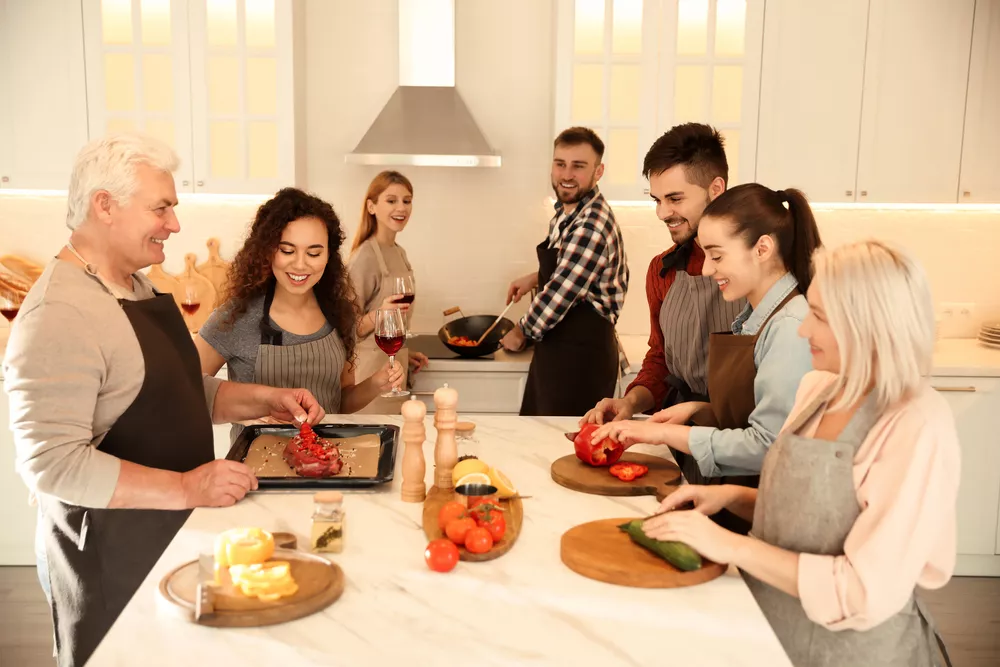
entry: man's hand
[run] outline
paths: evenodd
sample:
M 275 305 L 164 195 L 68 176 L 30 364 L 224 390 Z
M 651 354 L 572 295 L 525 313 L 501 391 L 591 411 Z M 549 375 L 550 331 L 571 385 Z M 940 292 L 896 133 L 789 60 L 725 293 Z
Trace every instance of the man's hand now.
M 526 341 L 524 334 L 519 326 L 513 326 L 515 327 L 501 339 L 501 345 L 507 350 L 513 352 L 521 351 L 525 347 Z
M 524 295 L 528 294 L 531 290 L 537 286 L 538 282 L 538 273 L 534 272 L 516 279 L 510 283 L 508 291 L 506 303 L 519 302 Z
M 188 472 L 181 474 L 181 485 L 183 492 L 183 506 L 187 509 L 199 507 L 224 507 L 233 505 L 245 496 L 247 492 L 258 488 L 258 482 L 251 469 L 242 463 L 230 460 L 220 459 L 202 465 Z
M 325 411 L 312 394 L 306 389 L 269 388 L 269 391 L 265 395 L 265 409 L 269 416 L 279 421 L 315 424 L 322 420 L 325 415 Z
M 604 398 L 599 401 L 596 406 L 586 413 L 579 423 L 582 426 L 587 423 L 594 423 L 601 425 L 608 421 L 617 421 L 630 419 L 635 413 L 635 408 L 631 401 L 625 398 Z

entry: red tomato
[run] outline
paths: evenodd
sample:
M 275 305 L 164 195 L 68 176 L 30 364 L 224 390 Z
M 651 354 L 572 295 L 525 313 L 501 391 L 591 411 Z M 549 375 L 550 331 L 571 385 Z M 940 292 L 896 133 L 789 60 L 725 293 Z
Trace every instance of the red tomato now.
M 444 504 L 440 509 L 438 518 L 440 531 L 445 532 L 448 524 L 453 520 L 467 516 L 467 510 L 462 504 L 456 501 L 451 501 Z
M 477 522 L 472 518 L 467 516 L 450 521 L 447 525 L 444 532 L 451 541 L 458 545 L 464 545 L 467 534 L 470 530 L 477 527 Z
M 576 456 L 583 462 L 593 466 L 607 466 L 617 462 L 624 452 L 623 444 L 615 442 L 608 437 L 595 444 L 591 444 L 593 434 L 600 426 L 591 422 L 582 427 L 574 441 Z
M 489 504 L 485 504 L 477 507 L 474 513 L 475 522 L 478 527 L 485 528 L 489 531 L 494 543 L 499 542 L 504 536 L 506 529 L 506 520 L 504 514 L 496 505 Z
M 466 537 L 465 546 L 470 553 L 481 554 L 488 552 L 493 546 L 493 539 L 489 531 L 486 528 L 478 527 L 473 529 L 469 530 Z
M 454 568 L 459 559 L 459 552 L 458 548 L 451 540 L 441 538 L 430 542 L 425 550 L 424 557 L 429 568 L 438 572 L 449 572 Z

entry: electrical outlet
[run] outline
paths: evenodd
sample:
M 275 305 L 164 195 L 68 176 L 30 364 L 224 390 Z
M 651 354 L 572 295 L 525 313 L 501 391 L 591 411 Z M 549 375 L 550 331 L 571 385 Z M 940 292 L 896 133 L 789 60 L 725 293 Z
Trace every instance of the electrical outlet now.
M 939 335 L 946 338 L 973 337 L 977 334 L 978 324 L 976 317 L 976 304 L 971 302 L 948 302 L 938 305 L 936 317 L 939 328 Z

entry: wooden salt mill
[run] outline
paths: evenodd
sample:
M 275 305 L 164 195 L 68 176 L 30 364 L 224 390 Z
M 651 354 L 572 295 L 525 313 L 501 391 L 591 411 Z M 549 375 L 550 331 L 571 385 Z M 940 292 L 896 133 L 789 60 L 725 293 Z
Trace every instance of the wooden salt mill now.
M 457 419 L 457 409 L 458 395 L 457 391 L 445 385 L 434 392 L 434 401 L 436 409 L 435 418 L 435 426 L 437 430 L 437 437 L 435 447 L 435 486 L 441 489 L 448 490 L 453 489 L 452 473 L 457 461 L 457 444 L 455 434 Z
M 401 501 L 418 503 L 424 501 L 426 496 L 425 476 L 426 468 L 423 450 L 423 444 L 426 438 L 426 430 L 424 424 L 426 409 L 424 403 L 412 397 L 401 405 L 401 411 L 404 421 L 402 432 L 404 444 L 404 450 L 402 462 L 402 476 Z

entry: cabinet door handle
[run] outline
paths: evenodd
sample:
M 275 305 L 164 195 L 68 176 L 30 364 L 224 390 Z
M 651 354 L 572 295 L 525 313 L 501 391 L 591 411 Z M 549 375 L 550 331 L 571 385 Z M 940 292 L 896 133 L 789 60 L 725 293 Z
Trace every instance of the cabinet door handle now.
M 862 197 L 866 197 L 868 194 L 867 190 L 862 190 L 861 189 L 860 194 Z
M 182 183 L 182 185 L 186 187 L 189 186 L 189 181 L 187 180 L 183 180 Z
M 200 180 L 196 182 L 196 185 L 199 187 L 203 187 L 204 185 L 204 181 Z
M 971 195 L 971 191 L 966 191 L 968 190 L 964 191 L 963 192 L 963 197 L 970 197 Z
M 972 393 L 977 391 L 976 387 L 972 386 L 958 387 L 941 387 L 936 386 L 932 387 L 937 391 L 942 392 L 961 392 Z
M 854 195 L 853 190 L 846 190 L 845 192 L 845 196 L 849 197 L 853 197 Z

